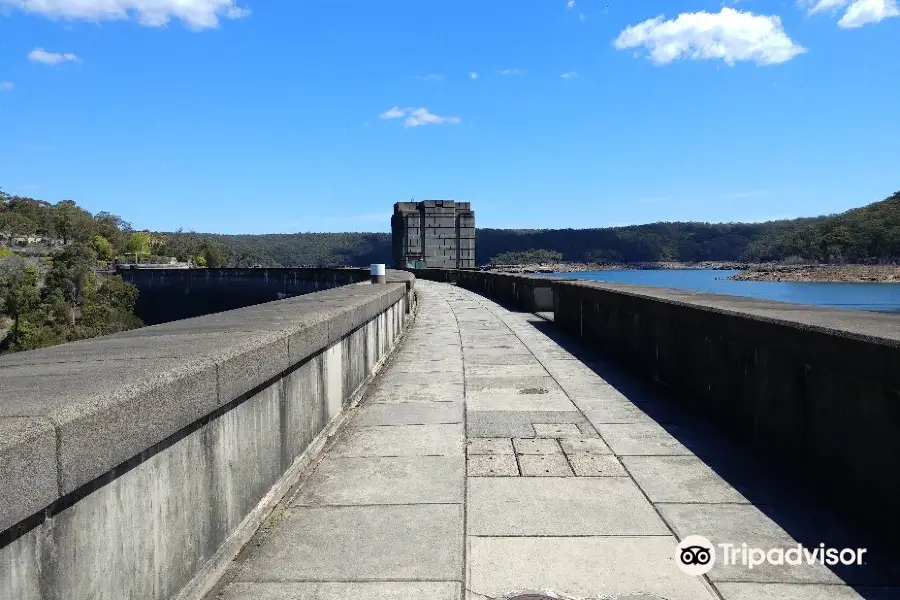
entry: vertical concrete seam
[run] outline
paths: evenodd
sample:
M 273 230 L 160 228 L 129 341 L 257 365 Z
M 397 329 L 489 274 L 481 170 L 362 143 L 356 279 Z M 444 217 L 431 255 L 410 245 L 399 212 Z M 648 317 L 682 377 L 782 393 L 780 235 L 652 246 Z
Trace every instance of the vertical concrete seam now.
M 63 473 L 61 455 L 61 435 L 60 428 L 54 419 L 49 419 L 54 431 L 55 451 L 56 473 L 57 495 L 57 500 L 63 496 L 63 480 L 62 482 Z

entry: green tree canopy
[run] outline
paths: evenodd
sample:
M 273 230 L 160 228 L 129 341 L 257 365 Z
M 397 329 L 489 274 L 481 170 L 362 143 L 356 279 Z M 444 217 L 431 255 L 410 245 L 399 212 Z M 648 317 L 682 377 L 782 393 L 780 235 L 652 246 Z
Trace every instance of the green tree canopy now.
M 139 262 L 141 256 L 149 255 L 151 248 L 150 242 L 151 240 L 151 234 L 148 232 L 136 232 L 131 234 L 127 246 L 127 253 L 135 255 L 135 261 Z
M 74 241 L 88 242 L 96 232 L 96 225 L 91 214 L 77 206 L 73 200 L 64 200 L 59 202 L 53 207 L 52 214 L 53 222 L 57 235 L 61 237 L 64 244 Z
M 224 267 L 227 263 L 227 254 L 219 244 L 212 240 L 205 240 L 201 246 L 199 255 L 202 256 L 207 267 L 214 268 Z
M 18 342 L 23 317 L 35 309 L 38 305 L 40 300 L 39 277 L 38 271 L 33 266 L 20 267 L 16 266 L 0 276 L 0 306 L 6 314 L 10 315 L 14 322 L 8 339 L 13 343 Z
M 59 291 L 65 300 L 77 307 L 82 303 L 86 291 L 94 282 L 94 269 L 97 258 L 94 250 L 85 244 L 77 243 L 69 246 L 52 257 L 52 265 L 44 280 L 48 292 Z
M 95 252 L 99 260 L 108 261 L 114 257 L 115 253 L 113 246 L 103 235 L 96 235 L 91 244 L 92 248 Z
M 498 255 L 491 259 L 490 263 L 498 265 L 527 264 L 549 264 L 562 262 L 563 258 L 562 253 L 553 250 L 535 249 L 533 248 L 525 251 L 513 252 L 505 252 Z

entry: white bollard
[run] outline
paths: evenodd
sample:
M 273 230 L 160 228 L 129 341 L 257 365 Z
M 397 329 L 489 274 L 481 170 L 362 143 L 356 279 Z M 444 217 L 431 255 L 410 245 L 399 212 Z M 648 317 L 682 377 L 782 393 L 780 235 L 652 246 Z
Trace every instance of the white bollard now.
M 371 283 L 376 284 L 382 284 L 386 282 L 385 269 L 385 264 L 371 264 L 370 269 Z

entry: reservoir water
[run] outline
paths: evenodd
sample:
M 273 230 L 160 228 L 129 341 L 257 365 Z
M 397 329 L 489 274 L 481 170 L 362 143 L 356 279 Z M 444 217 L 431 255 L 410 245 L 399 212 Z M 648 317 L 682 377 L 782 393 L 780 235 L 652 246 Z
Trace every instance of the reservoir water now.
M 569 278 L 673 288 L 804 304 L 819 305 L 838 308 L 896 313 L 900 315 L 900 284 L 878 283 L 830 283 L 736 281 L 727 279 L 740 271 L 702 269 L 687 269 L 683 270 L 636 270 L 559 273 L 554 275 Z

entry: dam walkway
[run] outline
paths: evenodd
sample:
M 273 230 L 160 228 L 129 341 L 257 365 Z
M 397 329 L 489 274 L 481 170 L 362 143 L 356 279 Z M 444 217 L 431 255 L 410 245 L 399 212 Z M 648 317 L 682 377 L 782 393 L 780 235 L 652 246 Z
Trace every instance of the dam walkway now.
M 861 540 L 810 497 L 774 475 L 701 418 L 684 411 L 654 388 L 629 378 L 558 335 L 551 322 L 535 315 L 510 311 L 481 296 L 455 286 L 419 280 L 416 285 L 421 306 L 405 338 L 322 456 L 240 554 L 208 597 L 224 600 L 476 600 L 509 598 L 528 593 L 560 598 L 775 600 L 848 600 L 858 598 L 900 598 L 899 580 L 868 557 L 864 566 L 726 564 L 721 554 L 710 572 L 696 577 L 682 572 L 676 561 L 676 546 L 689 535 L 751 548 L 858 547 Z

